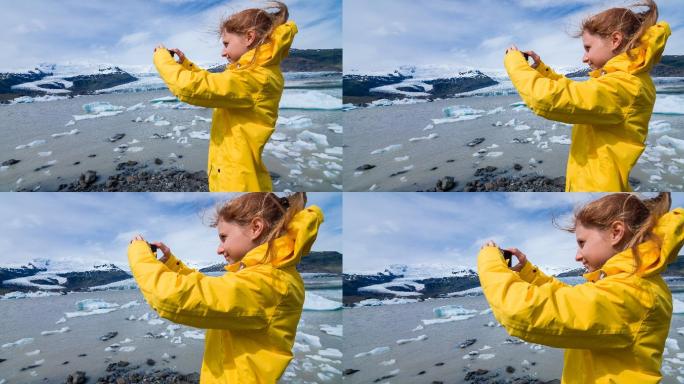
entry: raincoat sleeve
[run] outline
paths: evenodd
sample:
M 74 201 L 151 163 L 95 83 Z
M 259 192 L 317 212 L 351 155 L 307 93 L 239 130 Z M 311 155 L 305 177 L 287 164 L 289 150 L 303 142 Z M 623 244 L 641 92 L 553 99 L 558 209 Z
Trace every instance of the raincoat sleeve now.
M 220 277 L 210 277 L 196 271 L 186 274 L 173 271 L 163 263 L 157 260 L 144 241 L 135 241 L 129 246 L 128 255 L 131 270 L 147 302 L 163 317 L 175 322 L 199 328 L 216 329 L 247 330 L 263 329 L 267 326 L 281 296 L 276 290 L 277 282 L 268 281 L 269 275 L 257 267 L 234 273 L 228 273 Z
M 172 254 L 170 254 L 168 260 L 164 263 L 170 270 L 178 273 L 183 275 L 187 275 L 197 271 L 188 267 L 181 261 Z
M 254 97 L 257 91 L 254 85 L 243 72 L 229 71 L 214 74 L 204 70 L 189 70 L 182 65 L 177 63 L 173 58 L 162 49 L 158 49 L 154 55 L 154 63 L 161 77 L 167 85 L 172 93 L 182 101 L 195 105 L 210 108 L 250 108 L 254 106 Z
M 640 323 L 646 315 L 633 308 L 643 308 L 640 298 L 635 297 L 629 288 L 614 282 L 578 285 L 573 287 L 550 283 L 538 285 L 529 283 L 507 267 L 502 256 L 496 247 L 484 247 L 478 256 L 478 272 L 482 288 L 496 318 L 511 335 L 532 342 L 560 348 L 585 349 L 598 348 L 624 348 L 632 344 L 637 330 L 632 328 Z
M 532 264 L 528 261 L 521 270 L 518 275 L 521 279 L 531 284 L 535 285 L 540 286 L 544 284 L 553 284 L 559 287 L 567 286 L 568 285 L 555 278 L 547 275 L 542 272 L 539 268 Z
M 558 79 L 564 78 L 564 76 L 557 73 L 551 68 L 542 61 L 541 60 L 538 66 L 537 65 L 536 71 L 543 76 L 550 79 L 555 80 L 560 80 Z
M 181 65 L 184 69 L 194 72 L 199 72 L 206 71 L 199 67 L 191 61 L 186 57 L 186 58 Z
M 633 82 L 626 78 L 611 74 L 581 82 L 573 81 L 562 76 L 555 78 L 542 76 L 539 71 L 531 68 L 519 51 L 511 51 L 506 55 L 504 64 L 513 84 L 528 107 L 538 115 L 553 120 L 573 124 L 590 124 L 613 125 L 623 122 L 629 107 L 631 106 L 638 92 Z

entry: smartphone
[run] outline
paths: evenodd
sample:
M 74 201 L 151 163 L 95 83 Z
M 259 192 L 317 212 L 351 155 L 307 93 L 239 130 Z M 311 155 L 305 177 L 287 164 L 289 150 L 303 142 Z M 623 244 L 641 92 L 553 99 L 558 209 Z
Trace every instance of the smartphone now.
M 149 246 L 153 253 L 156 253 L 158 248 L 157 245 L 152 244 L 148 243 Z
M 526 61 L 529 61 L 529 56 L 530 58 L 529 54 L 522 52 L 521 52 L 523 55 Z
M 173 57 L 174 57 L 175 53 L 174 51 L 170 50 L 168 50 L 169 54 Z
M 507 266 L 510 267 L 512 266 L 512 261 L 513 255 L 511 251 L 506 250 L 502 250 L 502 251 L 504 258 L 507 262 Z

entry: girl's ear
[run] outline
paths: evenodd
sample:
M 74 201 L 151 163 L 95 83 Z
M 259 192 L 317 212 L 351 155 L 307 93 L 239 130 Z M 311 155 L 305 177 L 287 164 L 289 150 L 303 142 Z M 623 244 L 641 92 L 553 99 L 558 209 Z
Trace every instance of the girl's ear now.
M 624 37 L 622 33 L 618 31 L 614 31 L 610 36 L 610 40 L 611 48 L 614 52 L 618 50 L 621 46 L 623 42 Z
M 251 221 L 250 225 L 250 229 L 249 234 L 250 234 L 250 238 L 253 242 L 260 238 L 264 230 L 265 226 L 265 224 L 264 220 L 260 217 L 256 217 Z
M 624 237 L 625 233 L 625 226 L 624 222 L 620 221 L 616 221 L 611 224 L 610 233 L 610 237 L 611 245 L 614 247 L 621 243 Z
M 252 45 L 256 40 L 256 31 L 252 29 L 253 30 L 249 30 L 245 33 L 246 45 L 249 47 L 253 46 Z

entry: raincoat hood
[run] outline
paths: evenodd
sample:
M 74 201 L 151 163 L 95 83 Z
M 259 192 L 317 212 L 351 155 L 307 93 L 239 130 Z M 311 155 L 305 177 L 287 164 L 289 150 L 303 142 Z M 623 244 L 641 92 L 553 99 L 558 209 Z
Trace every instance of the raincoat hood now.
M 243 68 L 252 64 L 260 66 L 278 65 L 289 55 L 289 51 L 295 36 L 298 31 L 296 24 L 292 20 L 275 28 L 266 43 L 247 52 L 235 63 L 229 66 L 231 70 L 235 70 L 239 68 Z M 251 62 L 254 58 L 254 63 Z
M 605 64 L 603 68 L 592 72 L 590 75 L 597 78 L 602 72 L 609 73 L 617 71 L 621 71 L 631 74 L 638 74 L 644 72 L 649 73 L 660 60 L 668 38 L 671 34 L 671 30 L 669 24 L 663 21 L 651 26 L 641 38 L 641 45 L 633 49 L 628 53 L 624 52 L 614 57 Z
M 637 246 L 639 257 L 641 261 L 636 274 L 643 277 L 654 276 L 664 271 L 668 265 L 676 260 L 684 242 L 684 208 L 676 208 L 661 217 L 653 231 L 658 240 L 649 240 Z M 612 257 L 598 270 L 583 275 L 588 280 L 594 282 L 600 279 L 602 275 L 608 276 L 623 272 L 634 273 L 634 254 L 632 250 L 628 249 Z
M 287 226 L 287 234 L 274 240 L 274 246 L 276 251 L 273 254 L 273 259 L 269 262 L 276 268 L 285 268 L 291 266 L 296 266 L 300 261 L 302 256 L 308 254 L 317 236 L 317 232 L 320 225 L 323 221 L 323 215 L 321 209 L 316 206 L 309 206 L 295 215 Z M 234 272 L 243 267 L 248 267 L 264 263 L 268 249 L 268 243 L 264 243 L 248 252 L 241 261 L 224 267 L 228 272 Z

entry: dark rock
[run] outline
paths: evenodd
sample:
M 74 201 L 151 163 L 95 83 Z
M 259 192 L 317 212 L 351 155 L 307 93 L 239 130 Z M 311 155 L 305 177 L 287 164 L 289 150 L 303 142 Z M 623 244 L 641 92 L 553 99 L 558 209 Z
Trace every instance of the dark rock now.
M 485 138 L 479 137 L 481 138 L 476 138 L 467 143 L 466 145 L 470 147 L 473 147 L 480 144 L 485 141 Z
M 422 375 L 426 373 L 426 371 L 421 371 L 416 375 Z
M 467 339 L 459 345 L 459 348 L 463 349 L 468 347 L 474 344 L 477 340 L 478 339 L 472 338 L 474 339 Z
M 391 375 L 386 375 L 378 378 L 373 381 L 375 383 L 381 382 L 382 381 L 396 376 L 397 375 L 389 374 Z
M 47 164 L 40 166 L 34 169 L 34 172 L 36 172 L 49 168 L 53 166 L 53 164 Z
M 442 366 L 446 363 L 442 362 L 439 362 L 434 365 L 436 366 Z
M 474 175 L 474 176 L 479 177 L 491 174 L 497 170 L 497 167 L 492 166 L 488 166 L 486 167 L 477 169 Z
M 92 154 L 88 155 L 89 158 L 93 158 L 97 156 L 96 154 Z
M 109 332 L 103 336 L 102 335 L 99 339 L 102 341 L 107 341 L 117 336 L 118 334 L 118 332 L 114 331 L 110 332 Z
M 136 166 L 139 163 L 136 161 L 130 160 L 128 161 L 117 164 L 116 169 L 118 171 L 124 170 L 124 169 Z
M 434 171 L 438 169 L 438 167 L 434 167 L 430 169 L 430 171 Z
M 359 370 L 355 369 L 348 368 L 344 370 L 343 375 L 345 376 L 353 374 L 357 372 L 359 372 Z
M 281 175 L 275 172 L 269 172 L 269 174 L 273 180 L 275 180 L 281 178 Z
M 10 159 L 5 161 L 0 165 L 5 166 L 10 166 L 16 164 L 20 162 L 20 160 L 12 159 Z
M 8 359 L 4 359 L 0 358 L 0 363 L 1 363 L 7 360 Z
M 456 187 L 457 183 L 455 182 L 454 178 L 450 176 L 447 176 L 437 181 L 436 186 L 437 191 L 444 192 L 450 191 L 451 190 Z
M 154 366 L 156 363 L 156 361 L 150 358 L 149 357 L 146 361 L 146 364 L 149 366 Z
M 87 379 L 85 372 L 81 371 L 76 371 L 75 373 L 71 374 L 67 377 L 66 383 L 69 384 L 81 384 L 86 383 Z
M 78 357 L 85 357 L 88 355 L 86 354 L 79 354 Z
M 449 159 L 445 161 L 447 162 L 445 163 L 452 163 L 456 161 L 453 159 Z
M 514 164 L 513 168 L 515 169 L 513 170 L 519 171 L 523 169 L 523 166 L 517 163 L 515 164 Z
M 81 174 L 81 175 L 79 179 L 79 184 L 83 187 L 87 187 L 94 183 L 97 179 L 97 174 L 95 171 L 89 170 L 85 172 L 87 173 Z
M 510 374 L 514 373 L 515 372 L 515 368 L 511 366 L 507 366 L 506 368 L 506 372 Z
M 403 171 L 399 171 L 391 174 L 390 177 L 393 177 L 404 174 L 408 172 L 408 170 L 401 170 Z
M 69 363 L 69 361 L 65 361 L 61 364 L 64 365 L 70 364 Z
M 76 162 L 74 162 L 73 165 L 76 166 L 74 165 L 78 165 L 82 162 L 78 161 Z
M 154 163 L 157 165 L 161 165 L 163 164 L 163 160 L 162 160 L 159 158 L 155 158 Z
M 108 141 L 113 143 L 114 142 L 118 141 L 125 137 L 125 134 L 123 133 L 118 133 L 120 134 L 115 134 L 115 135 L 107 139 Z
M 364 171 L 372 169 L 376 167 L 375 165 L 368 164 L 364 164 L 356 168 L 356 171 Z

